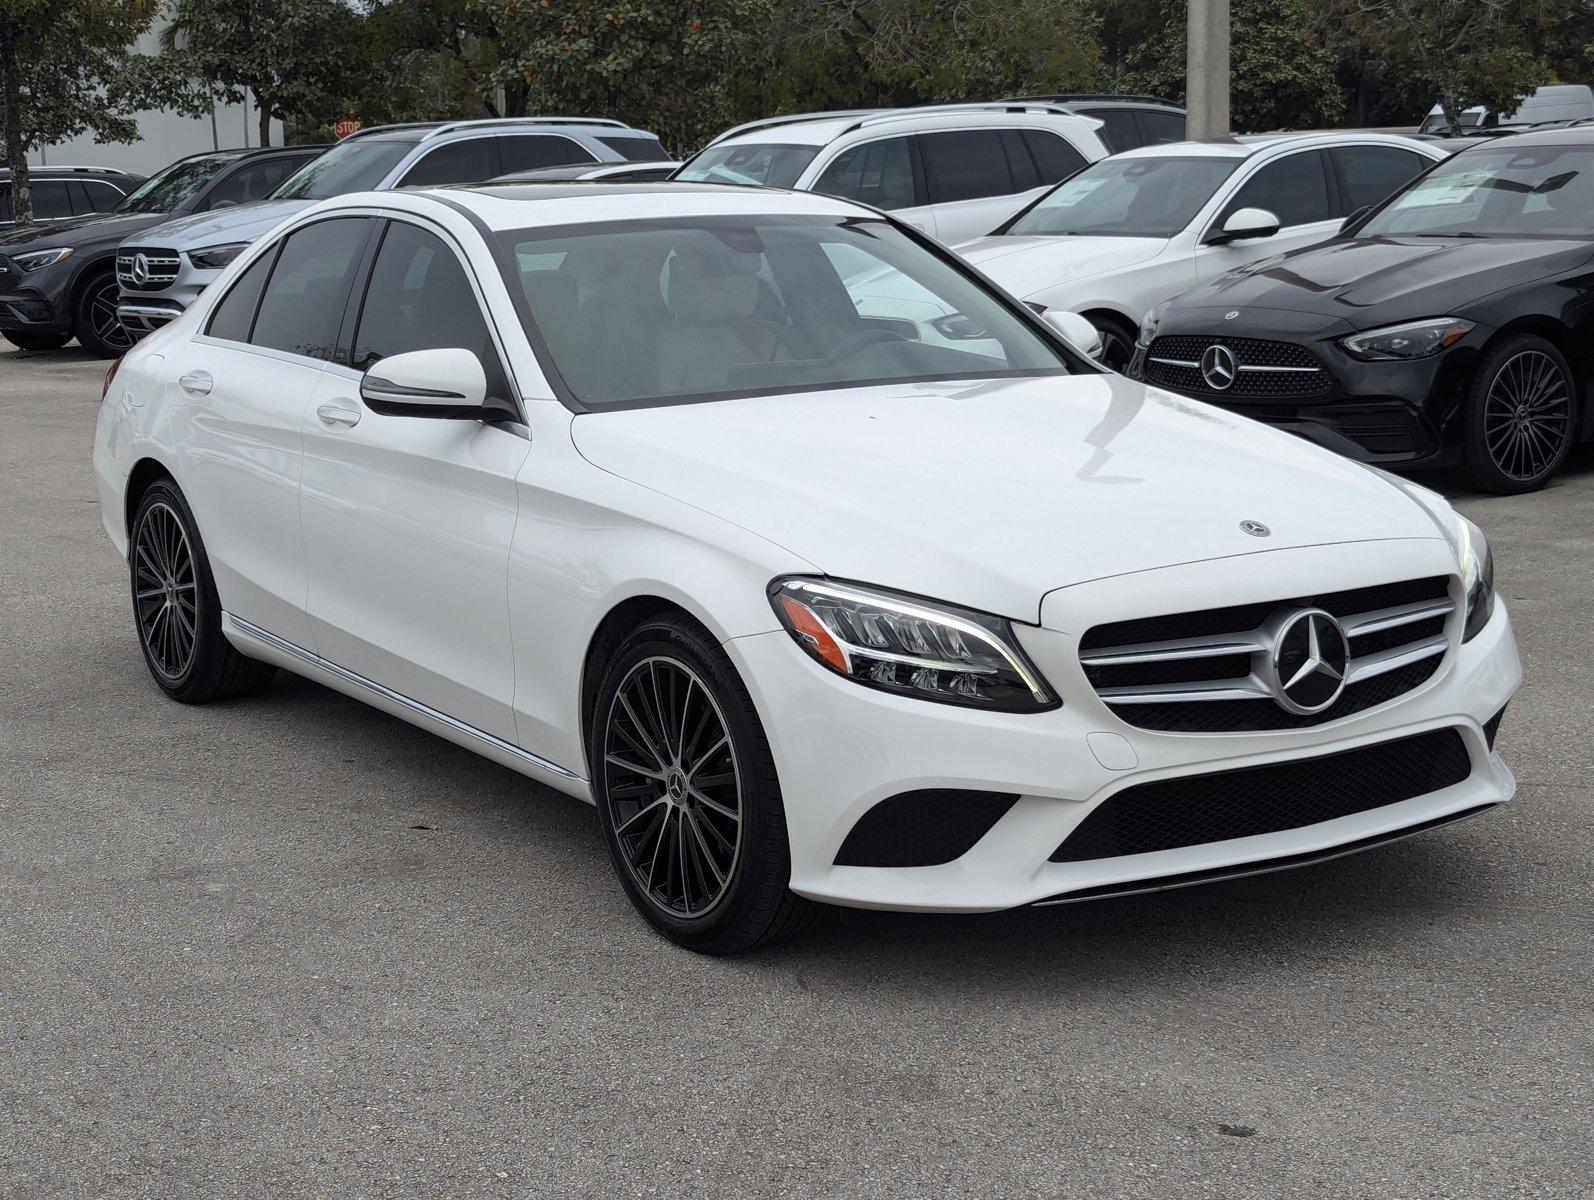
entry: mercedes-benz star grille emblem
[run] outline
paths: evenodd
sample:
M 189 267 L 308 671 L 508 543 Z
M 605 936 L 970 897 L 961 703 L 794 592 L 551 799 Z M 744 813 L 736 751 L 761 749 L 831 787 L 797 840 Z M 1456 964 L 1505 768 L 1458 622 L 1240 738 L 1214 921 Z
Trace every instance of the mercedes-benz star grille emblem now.
M 134 283 L 141 285 L 148 283 L 150 275 L 150 265 L 147 256 L 142 253 L 137 253 L 134 258 L 130 270 L 130 276 Z
M 1225 314 L 1224 320 L 1232 320 L 1238 318 L 1242 313 L 1238 310 L 1231 310 Z
M 1256 537 L 1268 537 L 1271 533 L 1270 527 L 1260 522 L 1248 519 L 1240 522 L 1240 527 L 1243 532 Z
M 1278 705 L 1296 715 L 1312 715 L 1323 711 L 1333 704 L 1343 691 L 1349 655 L 1348 640 L 1338 621 L 1326 611 L 1314 609 L 1300 612 L 1288 618 L 1279 628 L 1271 656 L 1271 687 Z
M 1238 367 L 1234 353 L 1226 346 L 1219 344 L 1212 344 L 1204 350 L 1199 361 L 1202 376 L 1208 387 L 1216 391 L 1224 391 L 1231 387 L 1236 380 Z

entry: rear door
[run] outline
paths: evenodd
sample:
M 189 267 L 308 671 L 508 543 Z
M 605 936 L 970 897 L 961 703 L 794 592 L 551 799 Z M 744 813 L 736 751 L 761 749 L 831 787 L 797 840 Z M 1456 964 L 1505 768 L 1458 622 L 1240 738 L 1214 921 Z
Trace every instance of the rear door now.
M 398 186 L 443 186 L 479 182 L 501 175 L 496 139 L 484 136 L 449 142 L 428 151 L 405 173 Z
M 515 475 L 529 452 L 529 442 L 518 429 L 471 420 L 385 415 L 366 408 L 358 396 L 361 373 L 392 354 L 435 348 L 466 348 L 483 360 L 490 395 L 509 397 L 509 383 L 474 278 L 455 244 L 436 227 L 395 219 L 386 222 L 365 281 L 350 303 L 348 346 L 329 368 L 319 401 L 303 410 L 304 461 L 302 515 L 309 585 L 307 607 L 320 655 L 339 666 L 505 742 L 514 740 L 512 651 L 507 596 L 508 559 L 518 511 Z
M 300 429 L 304 410 L 317 401 L 326 362 L 336 345 L 352 279 L 372 223 L 367 217 L 342 217 L 301 226 L 251 264 L 235 281 L 199 332 L 175 356 L 180 366 L 172 411 L 175 439 L 186 459 L 180 473 L 200 526 L 225 611 L 307 649 L 315 646 L 305 614 L 306 574 L 300 525 L 299 490 L 303 458 Z
M 501 135 L 496 139 L 499 158 L 498 173 L 503 174 L 544 167 L 597 162 L 597 158 L 571 138 L 554 134 L 527 134 L 523 135 Z
M 1269 237 L 1248 238 L 1219 245 L 1203 245 L 1197 248 L 1197 278 L 1203 284 L 1247 263 L 1319 243 L 1333 236 L 1339 225 L 1327 153 L 1319 149 L 1292 152 L 1243 169 L 1221 211 L 1207 229 L 1207 235 L 1221 229 L 1228 217 L 1242 208 L 1258 208 L 1274 213 L 1280 220 L 1279 232 Z
M 990 128 L 930 132 L 918 135 L 929 197 L 935 217 L 938 238 L 948 246 L 988 234 L 1038 193 L 1040 179 L 1032 156 L 1012 153 L 1015 146 L 1023 146 L 1021 131 Z
M 868 205 L 893 214 L 899 220 L 932 236 L 937 235 L 934 213 L 926 207 L 926 196 L 912 136 L 895 136 L 855 144 L 840 151 L 822 170 L 811 190 Z

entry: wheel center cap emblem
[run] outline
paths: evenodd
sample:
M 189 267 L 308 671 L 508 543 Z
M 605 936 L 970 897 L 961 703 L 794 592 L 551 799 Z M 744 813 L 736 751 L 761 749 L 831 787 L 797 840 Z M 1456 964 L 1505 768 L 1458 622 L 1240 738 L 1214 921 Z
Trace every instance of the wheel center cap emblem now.
M 1208 387 L 1216 391 L 1224 391 L 1230 388 L 1236 380 L 1238 367 L 1234 353 L 1226 346 L 1219 344 L 1212 344 L 1204 350 L 1199 361 L 1199 365 L 1202 376 Z
M 1337 619 L 1323 610 L 1312 609 L 1289 616 L 1278 629 L 1270 660 L 1270 685 L 1276 701 L 1285 710 L 1298 715 L 1311 715 L 1325 710 L 1337 700 L 1345 687 L 1349 655 L 1348 640 Z
M 667 777 L 666 787 L 670 798 L 678 802 L 685 798 L 687 790 L 684 774 L 676 770 L 672 770 Z

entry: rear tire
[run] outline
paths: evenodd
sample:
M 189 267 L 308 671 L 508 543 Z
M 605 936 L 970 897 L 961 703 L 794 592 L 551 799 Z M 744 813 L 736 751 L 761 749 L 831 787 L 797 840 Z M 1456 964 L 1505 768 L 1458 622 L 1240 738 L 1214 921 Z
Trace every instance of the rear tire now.
M 74 307 L 73 330 L 82 348 L 102 358 L 117 359 L 133 346 L 135 340 L 122 324 L 116 313 L 120 292 L 114 273 L 105 271 L 92 276 L 79 291 Z
M 1469 385 L 1463 407 L 1462 449 L 1465 468 L 1470 483 L 1483 490 L 1501 494 L 1519 494 L 1542 488 L 1558 471 L 1568 455 L 1575 436 L 1579 395 L 1576 377 L 1559 349 L 1545 338 L 1521 334 L 1502 341 L 1484 357 Z
M 16 331 L 0 331 L 0 335 L 20 349 L 27 351 L 48 351 L 58 349 L 66 345 L 71 339 L 72 334 L 62 334 Z
M 175 701 L 194 704 L 237 698 L 260 690 L 270 682 L 277 668 L 243 656 L 227 640 L 221 629 L 221 606 L 202 540 L 186 500 L 173 482 L 165 479 L 153 482 L 140 499 L 130 530 L 129 559 L 135 625 L 147 666 L 156 683 Z
M 711 956 L 740 953 L 810 928 L 823 909 L 789 891 L 791 867 L 783 801 L 771 752 L 748 692 L 720 647 L 698 624 L 677 613 L 650 618 L 621 638 L 604 665 L 589 733 L 589 755 L 599 816 L 613 865 L 633 905 L 660 934 L 680 946 Z

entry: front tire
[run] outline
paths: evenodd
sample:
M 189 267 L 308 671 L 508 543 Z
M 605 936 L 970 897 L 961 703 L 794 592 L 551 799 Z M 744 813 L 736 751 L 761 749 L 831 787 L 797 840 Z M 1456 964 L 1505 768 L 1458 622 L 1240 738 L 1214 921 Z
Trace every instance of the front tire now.
M 81 347 L 102 358 L 117 359 L 133 346 L 135 340 L 122 323 L 117 313 L 119 288 L 113 273 L 106 271 L 91 277 L 79 292 L 74 309 L 73 329 Z
M 819 908 L 789 891 L 790 861 L 783 802 L 772 756 L 750 696 L 723 651 L 701 627 L 683 615 L 653 617 L 625 635 L 613 649 L 603 670 L 589 734 L 589 753 L 599 816 L 615 870 L 633 905 L 659 933 L 677 944 L 704 954 L 737 954 L 808 928 Z
M 155 682 L 175 701 L 194 704 L 229 699 L 253 693 L 269 684 L 276 667 L 243 656 L 226 640 L 221 628 L 221 606 L 203 543 L 185 497 L 171 480 L 158 480 L 141 496 L 130 531 L 129 558 L 135 622 L 145 661 Z
M 20 349 L 27 351 L 48 351 L 58 349 L 66 345 L 71 339 L 71 334 L 62 334 L 19 331 L 2 331 L 0 335 Z
M 1463 411 L 1463 457 L 1468 480 L 1480 489 L 1501 494 L 1519 494 L 1542 488 L 1558 471 L 1568 455 L 1574 438 L 1577 392 L 1576 379 L 1565 358 L 1553 343 L 1537 336 L 1523 335 L 1505 339 L 1485 356 L 1468 388 Z
M 1089 315 L 1088 319 L 1101 335 L 1103 346 L 1100 362 L 1110 370 L 1121 374 L 1126 372 L 1134 354 L 1137 334 L 1127 323 L 1107 314 L 1098 313 Z

